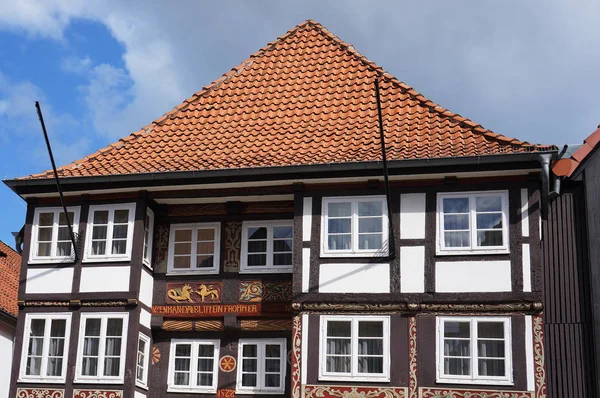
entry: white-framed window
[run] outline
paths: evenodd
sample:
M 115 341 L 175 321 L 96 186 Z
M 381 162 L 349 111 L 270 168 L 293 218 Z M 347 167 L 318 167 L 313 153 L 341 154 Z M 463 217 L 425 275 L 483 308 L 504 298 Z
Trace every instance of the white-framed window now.
M 509 317 L 437 317 L 437 381 L 445 383 L 487 384 L 509 385 L 513 383 L 512 364 L 511 322 Z
M 149 207 L 147 210 L 144 226 L 144 232 L 143 255 L 143 261 L 148 267 L 152 268 L 152 254 L 153 240 L 154 218 L 154 213 Z
M 438 228 L 437 241 L 437 254 L 468 254 L 509 253 L 509 234 L 508 191 L 485 191 L 483 192 L 438 193 L 438 198 L 437 224 Z
M 50 263 L 74 261 L 75 256 L 66 218 L 62 207 L 55 207 L 51 208 L 35 208 L 31 237 L 31 246 L 29 263 Z M 80 212 L 80 207 L 68 207 L 67 210 L 68 217 L 73 229 L 73 234 L 78 232 Z
M 389 250 L 389 235 L 387 205 L 385 196 L 362 196 L 358 197 L 324 197 L 322 202 L 321 239 L 321 257 L 327 257 L 360 256 L 364 257 L 381 256 L 387 255 Z
M 128 313 L 83 313 L 81 316 L 75 382 L 94 383 L 123 383 L 124 379 L 125 356 L 127 343 Z
M 220 345 L 220 340 L 201 340 L 171 339 L 168 381 L 168 391 L 179 392 L 216 393 L 218 376 L 218 365 Z
M 242 243 L 240 269 L 240 273 L 271 272 L 292 272 L 293 250 L 293 220 L 278 220 L 276 221 L 251 221 L 243 222 L 242 227 Z
M 147 389 L 148 368 L 149 362 L 149 354 L 150 338 L 144 334 L 140 332 L 138 339 L 137 351 L 136 360 L 136 385 Z
M 168 262 L 168 273 L 176 273 L 214 274 L 219 272 L 220 258 L 220 223 L 196 223 L 194 224 L 171 224 L 170 229 L 169 249 Z
M 369 381 L 382 382 L 390 380 L 390 341 L 389 316 L 321 316 L 320 345 L 320 357 L 319 380 Z
M 67 358 L 69 342 L 71 319 L 71 314 L 65 313 L 50 313 L 36 314 L 28 313 L 25 317 L 25 324 L 22 356 L 19 377 L 20 382 L 64 383 L 66 376 Z
M 134 228 L 135 207 L 135 203 L 126 203 L 128 204 L 94 205 L 89 207 L 89 215 L 86 233 L 86 247 L 84 261 L 129 261 L 131 258 L 131 253 Z
M 286 358 L 287 357 L 286 340 L 278 338 L 272 339 L 240 339 L 238 345 L 237 388 L 237 392 L 241 394 L 254 394 L 258 393 L 265 394 L 283 394 L 285 390 Z

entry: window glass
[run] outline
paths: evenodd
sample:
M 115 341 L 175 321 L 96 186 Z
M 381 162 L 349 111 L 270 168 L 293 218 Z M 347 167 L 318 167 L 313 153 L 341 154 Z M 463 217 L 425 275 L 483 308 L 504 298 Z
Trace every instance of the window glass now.
M 32 232 L 32 249 L 31 260 L 40 262 L 45 261 L 51 262 L 75 257 L 72 248 L 72 243 L 66 216 L 62 208 L 41 208 L 36 210 L 34 218 L 34 229 Z M 79 208 L 70 208 L 67 213 L 72 226 L 73 232 L 77 233 L 79 213 Z
M 279 391 L 283 392 L 285 388 L 284 383 L 285 351 L 285 340 L 279 339 L 268 339 L 266 340 L 254 339 L 252 340 L 240 340 L 240 357 L 238 359 L 242 366 L 238 369 L 238 389 L 244 391 Z
M 242 261 L 241 270 L 251 272 L 268 272 L 271 268 L 277 272 L 283 269 L 288 270 L 292 268 L 293 234 L 292 222 L 270 222 L 266 221 L 264 222 L 250 222 L 244 223 Z
M 169 268 L 172 271 L 191 271 L 195 270 L 218 271 L 218 241 L 220 228 L 214 224 L 181 224 L 181 225 L 171 225 L 171 238 L 173 242 L 171 245 Z
M 173 339 L 171 347 L 172 355 L 170 366 L 169 388 L 175 391 L 187 391 L 216 392 L 217 378 L 217 369 L 216 362 L 218 358 L 218 341 L 212 340 L 178 341 Z
M 88 243 L 90 246 L 86 252 L 87 256 L 86 259 L 92 259 L 95 257 L 107 259 L 115 258 L 115 260 L 127 258 L 131 253 L 131 236 L 133 232 L 133 217 L 135 210 L 135 204 L 120 204 L 116 205 L 112 205 L 90 206 L 90 218 L 88 226 Z

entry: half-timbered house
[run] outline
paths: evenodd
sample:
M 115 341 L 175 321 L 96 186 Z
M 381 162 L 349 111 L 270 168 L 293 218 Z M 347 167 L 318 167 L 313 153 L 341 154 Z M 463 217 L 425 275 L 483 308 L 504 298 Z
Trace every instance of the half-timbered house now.
M 494 133 L 434 103 L 371 62 L 316 22 L 305 21 L 151 124 L 90 156 L 58 169 L 71 221 L 79 241 L 73 250 L 51 171 L 5 182 L 28 203 L 24 256 L 19 296 L 21 305 L 11 397 L 155 397 L 284 395 L 296 398 L 357 396 L 374 397 L 491 397 L 505 391 L 512 398 L 545 397 L 542 319 L 540 224 L 547 203 L 550 160 L 557 152 L 554 146 L 534 145 Z

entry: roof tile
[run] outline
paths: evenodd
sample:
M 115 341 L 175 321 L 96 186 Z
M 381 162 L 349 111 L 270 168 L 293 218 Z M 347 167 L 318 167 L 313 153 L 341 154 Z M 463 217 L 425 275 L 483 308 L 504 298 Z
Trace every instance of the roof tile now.
M 20 276 L 21 260 L 21 255 L 0 240 L 0 310 L 16 317 L 18 314 L 18 292 Z

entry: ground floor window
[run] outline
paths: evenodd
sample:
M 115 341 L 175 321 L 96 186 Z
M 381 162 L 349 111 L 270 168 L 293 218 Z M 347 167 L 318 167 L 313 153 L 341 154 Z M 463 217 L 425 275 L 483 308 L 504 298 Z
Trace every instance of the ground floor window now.
M 217 388 L 218 364 L 220 344 L 219 340 L 193 340 L 173 339 L 171 343 L 168 380 L 168 385 L 169 391 L 183 392 L 190 391 L 206 393 L 215 393 Z
M 286 339 L 240 339 L 238 347 L 238 358 L 237 391 L 240 393 L 254 393 L 258 392 L 269 393 L 284 393 L 285 389 L 286 351 Z
M 488 384 L 512 384 L 512 377 L 510 317 L 439 317 L 437 331 L 437 382 Z

